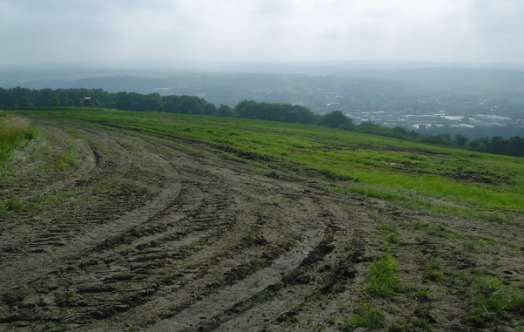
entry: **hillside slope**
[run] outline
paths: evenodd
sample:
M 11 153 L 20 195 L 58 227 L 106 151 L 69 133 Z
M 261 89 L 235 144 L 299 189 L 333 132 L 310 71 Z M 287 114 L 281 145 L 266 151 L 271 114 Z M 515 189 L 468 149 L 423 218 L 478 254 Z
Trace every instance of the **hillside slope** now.
M 12 153 L 0 179 L 0 330 L 41 331 L 49 330 L 248 331 L 348 331 L 361 327 L 400 331 L 517 329 L 523 323 L 524 160 L 441 148 L 315 127 L 233 119 L 150 113 L 75 110 L 27 112 L 17 115 L 29 118 L 38 136 Z

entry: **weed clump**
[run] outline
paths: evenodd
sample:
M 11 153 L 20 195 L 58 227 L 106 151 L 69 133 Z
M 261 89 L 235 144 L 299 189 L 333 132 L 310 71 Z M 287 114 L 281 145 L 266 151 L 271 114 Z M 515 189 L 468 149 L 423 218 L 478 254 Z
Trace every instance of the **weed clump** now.
M 29 205 L 16 198 L 8 198 L 7 200 L 1 201 L 0 202 L 0 215 L 3 215 L 15 212 L 20 212 L 25 211 L 29 209 Z
M 33 140 L 36 136 L 36 130 L 28 125 L 30 124 L 26 120 L 17 117 L 3 116 L 0 120 L 0 167 L 4 164 L 12 153 L 12 151 L 24 145 L 28 141 Z
M 385 240 L 388 244 L 397 245 L 401 244 L 400 234 L 399 233 L 395 226 L 388 224 L 386 224 L 381 226 L 381 230 L 384 234 L 385 238 Z
M 478 276 L 473 281 L 471 289 L 471 296 L 472 300 L 470 314 L 470 320 L 474 323 L 480 324 L 492 320 L 499 318 L 506 312 L 513 312 L 522 313 L 524 310 L 524 293 L 504 284 L 499 278 L 491 276 Z
M 432 293 L 431 289 L 427 288 L 420 288 L 422 289 L 418 289 L 415 293 L 415 298 L 420 302 L 426 302 L 431 300 L 432 298 Z
M 356 328 L 377 329 L 384 328 L 386 320 L 384 315 L 380 309 L 375 306 L 371 304 L 366 304 L 357 308 L 351 318 L 345 323 L 343 327 L 343 331 L 348 332 L 354 331 Z
M 400 290 L 400 281 L 398 269 L 398 264 L 395 258 L 390 255 L 384 255 L 371 265 L 367 275 L 366 286 L 366 290 L 369 294 L 384 297 L 391 297 Z
M 76 149 L 74 145 L 69 145 L 58 157 L 55 161 L 55 165 L 56 169 L 60 171 L 64 171 L 72 167 L 76 164 L 77 157 L 77 153 Z

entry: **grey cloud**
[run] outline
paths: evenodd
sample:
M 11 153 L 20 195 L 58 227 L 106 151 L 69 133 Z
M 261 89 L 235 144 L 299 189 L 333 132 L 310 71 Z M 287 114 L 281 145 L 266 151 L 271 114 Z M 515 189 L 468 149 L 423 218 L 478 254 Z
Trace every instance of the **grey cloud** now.
M 0 0 L 0 41 L 3 46 L 0 55 L 0 66 L 15 64 L 62 63 L 146 64 L 151 63 L 170 65 L 183 60 L 218 61 L 318 61 L 343 60 L 417 60 L 426 61 L 521 62 L 524 57 L 524 48 L 521 41 L 524 31 L 524 3 L 519 0 L 279 0 L 91 0 Z

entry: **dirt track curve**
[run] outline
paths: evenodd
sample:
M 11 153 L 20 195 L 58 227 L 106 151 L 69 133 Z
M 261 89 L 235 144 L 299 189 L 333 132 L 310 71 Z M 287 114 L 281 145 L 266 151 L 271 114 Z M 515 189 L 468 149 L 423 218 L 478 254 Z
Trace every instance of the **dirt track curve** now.
M 63 129 L 46 126 L 46 142 L 40 142 L 15 158 L 17 186 L 3 188 L 3 194 L 19 195 L 28 200 L 45 201 L 47 208 L 20 214 L 0 227 L 0 297 L 0 330 L 67 330 L 228 331 L 306 329 L 316 322 L 320 322 L 335 309 L 330 301 L 352 284 L 356 274 L 355 265 L 365 256 L 362 231 L 353 221 L 355 212 L 336 198 L 303 185 L 256 174 L 241 163 L 221 158 L 217 152 L 201 146 L 196 155 L 181 151 L 177 142 L 95 127 Z M 75 150 L 76 165 L 72 169 L 53 172 L 39 164 L 42 156 L 63 153 L 72 146 Z
M 390 330 L 407 331 L 428 331 L 425 327 L 443 331 L 472 331 L 480 328 L 467 324 L 470 307 L 468 272 L 484 270 L 502 277 L 508 283 L 518 283 L 524 271 L 521 240 L 524 235 L 520 222 L 497 224 L 430 215 L 422 210 L 409 210 L 380 201 L 353 195 L 340 195 L 322 190 L 334 183 L 305 169 L 297 173 L 291 165 L 279 165 L 278 161 L 259 158 L 254 154 L 173 137 L 156 137 L 125 130 L 84 123 L 70 123 L 63 120 L 34 120 L 39 129 L 39 138 L 13 156 L 7 176 L 0 177 L 0 202 L 5 202 L 0 218 L 0 331 L 339 331 L 358 306 L 370 302 L 383 307 Z M 386 252 L 396 257 L 404 290 L 389 299 L 370 296 L 365 290 L 368 267 Z M 517 312 L 507 319 L 490 321 L 482 327 L 485 332 L 508 324 L 501 331 L 511 331 L 523 321 Z M 440 263 L 439 278 L 427 273 L 428 263 L 436 260 Z M 476 251 L 469 246 L 488 242 L 492 245 Z M 416 290 L 429 288 L 432 296 L 419 296 Z M 396 241 L 387 242 L 388 230 L 395 230 Z M 400 321 L 401 329 L 392 327 Z

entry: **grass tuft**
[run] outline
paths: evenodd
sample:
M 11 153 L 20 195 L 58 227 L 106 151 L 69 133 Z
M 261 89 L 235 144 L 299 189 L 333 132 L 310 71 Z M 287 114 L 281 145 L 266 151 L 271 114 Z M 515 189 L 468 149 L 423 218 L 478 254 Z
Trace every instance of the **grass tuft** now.
M 69 145 L 65 150 L 65 151 L 61 153 L 55 161 L 55 165 L 56 169 L 60 171 L 64 171 L 74 166 L 75 166 L 77 159 L 77 153 L 76 149 L 74 145 Z
M 3 167 L 15 149 L 22 147 L 25 143 L 35 138 L 36 136 L 36 130 L 29 125 L 28 121 L 21 118 L 9 116 L 2 116 L 0 119 L 0 167 Z
M 400 235 L 397 229 L 394 225 L 389 224 L 385 224 L 381 226 L 381 230 L 384 234 L 386 243 L 394 245 L 400 245 L 401 243 Z
M 4 216 L 8 214 L 14 213 L 18 213 L 30 210 L 32 206 L 29 202 L 24 202 L 16 198 L 8 198 L 8 199 L 1 201 L 0 202 L 0 216 Z
M 504 285 L 501 279 L 493 276 L 477 276 L 473 281 L 471 291 L 472 303 L 470 313 L 470 320 L 475 323 L 482 323 L 499 318 L 501 318 L 502 314 L 510 311 L 520 313 L 524 313 L 524 293 L 509 286 Z
M 396 294 L 400 288 L 400 281 L 398 269 L 398 264 L 395 258 L 390 255 L 384 255 L 371 265 L 368 272 L 366 283 L 366 290 L 369 294 L 384 297 L 390 297 Z
M 433 296 L 432 293 L 431 289 L 427 288 L 419 288 L 415 293 L 415 298 L 420 302 L 426 302 L 431 300 Z
M 353 331 L 358 328 L 365 328 L 370 330 L 384 328 L 386 320 L 384 315 L 380 309 L 375 306 L 371 304 L 366 304 L 357 308 L 354 313 L 352 317 L 345 323 L 343 327 L 343 331 L 348 332 Z

